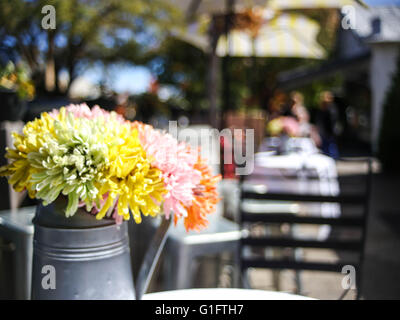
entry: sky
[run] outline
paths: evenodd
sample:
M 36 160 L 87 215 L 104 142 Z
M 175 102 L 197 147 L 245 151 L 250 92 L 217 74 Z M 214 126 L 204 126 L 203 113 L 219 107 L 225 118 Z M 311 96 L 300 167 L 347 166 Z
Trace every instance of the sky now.
M 121 93 L 127 92 L 135 94 L 145 92 L 148 88 L 152 78 L 150 71 L 146 67 L 140 66 L 135 66 L 124 64 L 113 66 L 107 69 L 105 78 L 107 79 L 105 85 L 115 91 Z M 104 72 L 101 66 L 93 66 L 83 73 L 83 77 L 88 79 L 91 83 L 98 83 L 103 76 Z
M 125 65 L 118 65 L 108 69 L 107 76 L 108 81 L 105 83 L 118 93 L 128 92 L 134 94 L 145 92 L 149 87 L 152 76 L 148 68 Z M 96 66 L 86 71 L 83 76 L 93 83 L 98 83 L 103 73 L 100 67 Z M 364 2 L 371 6 L 388 5 L 400 5 L 400 0 L 364 0 Z
M 386 5 L 395 4 L 400 5 L 400 0 L 364 0 L 364 2 L 370 5 Z

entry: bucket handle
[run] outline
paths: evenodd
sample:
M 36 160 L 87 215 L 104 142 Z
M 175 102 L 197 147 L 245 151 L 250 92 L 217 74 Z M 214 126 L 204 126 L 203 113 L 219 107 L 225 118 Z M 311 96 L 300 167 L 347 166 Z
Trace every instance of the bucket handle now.
M 157 264 L 162 251 L 166 241 L 169 228 L 171 224 L 172 216 L 168 220 L 163 215 L 161 223 L 153 237 L 153 238 L 145 255 L 141 266 L 139 272 L 136 283 L 136 299 L 140 300 L 145 292 L 147 291 L 150 281 L 152 278 L 154 270 Z

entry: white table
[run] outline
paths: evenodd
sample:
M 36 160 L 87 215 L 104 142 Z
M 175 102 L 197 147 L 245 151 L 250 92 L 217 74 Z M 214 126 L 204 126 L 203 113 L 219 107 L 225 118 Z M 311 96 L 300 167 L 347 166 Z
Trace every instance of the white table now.
M 315 300 L 308 297 L 286 293 L 251 289 L 220 288 L 213 288 L 211 289 L 191 289 L 167 291 L 147 294 L 143 295 L 143 300 Z

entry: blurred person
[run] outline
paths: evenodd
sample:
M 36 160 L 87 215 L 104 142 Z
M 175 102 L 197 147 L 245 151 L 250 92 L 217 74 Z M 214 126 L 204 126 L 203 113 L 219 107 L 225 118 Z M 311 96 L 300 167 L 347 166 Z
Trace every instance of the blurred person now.
M 322 144 L 321 138 L 318 132 L 318 129 L 314 125 L 310 123 L 310 115 L 307 109 L 304 105 L 304 95 L 297 91 L 293 91 L 290 95 L 291 105 L 291 112 L 292 116 L 296 118 L 298 122 L 299 129 L 299 136 L 304 137 L 308 137 L 313 140 L 316 146 L 321 146 Z
M 268 120 L 272 120 L 279 117 L 283 115 L 285 111 L 285 103 L 287 100 L 286 94 L 280 91 L 276 91 L 278 92 L 275 92 L 269 103 L 268 108 Z
M 295 91 L 290 94 L 290 103 L 291 107 L 290 108 L 291 114 L 295 117 L 299 124 L 299 136 L 307 137 L 310 136 L 311 127 L 309 114 L 305 106 L 304 105 L 304 98 L 302 94 L 299 92 Z
M 323 91 L 320 96 L 320 102 L 319 109 L 316 114 L 316 125 L 318 129 L 321 139 L 321 143 L 322 151 L 326 154 L 333 158 L 337 159 L 339 156 L 338 148 L 336 142 L 336 131 L 338 119 L 338 111 L 336 106 L 334 103 L 333 94 L 329 91 Z

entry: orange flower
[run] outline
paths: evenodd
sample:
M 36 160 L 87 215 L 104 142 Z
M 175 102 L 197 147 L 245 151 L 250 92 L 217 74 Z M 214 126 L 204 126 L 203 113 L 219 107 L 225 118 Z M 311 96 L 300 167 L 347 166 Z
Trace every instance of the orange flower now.
M 195 230 L 199 231 L 208 225 L 207 215 L 215 212 L 216 206 L 220 199 L 218 196 L 217 188 L 217 184 L 221 179 L 221 175 L 213 176 L 210 168 L 205 161 L 199 155 L 197 162 L 194 166 L 194 169 L 200 171 L 202 175 L 200 183 L 195 187 L 194 192 L 195 199 L 192 202 L 191 206 L 185 208 L 188 214 L 184 219 L 184 225 L 187 231 L 191 230 Z

